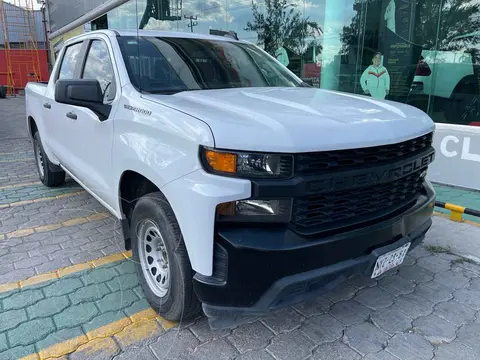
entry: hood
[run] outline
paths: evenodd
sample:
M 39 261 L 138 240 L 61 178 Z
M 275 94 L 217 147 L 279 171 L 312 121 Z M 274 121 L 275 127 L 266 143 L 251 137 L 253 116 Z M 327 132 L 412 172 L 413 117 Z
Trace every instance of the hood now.
M 313 88 L 239 88 L 235 89 L 188 91 L 172 95 L 143 95 L 143 97 L 190 115 L 208 124 L 212 130 L 217 148 L 228 149 L 273 152 L 301 152 L 335 150 L 383 145 L 404 141 L 426 134 L 434 130 L 434 123 L 425 113 L 411 106 L 391 101 L 379 101 L 370 97 Z

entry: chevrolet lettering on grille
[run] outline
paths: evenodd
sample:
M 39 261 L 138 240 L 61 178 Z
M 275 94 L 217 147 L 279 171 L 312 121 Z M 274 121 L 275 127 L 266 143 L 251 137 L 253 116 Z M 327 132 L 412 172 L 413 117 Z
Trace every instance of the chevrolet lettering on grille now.
M 394 181 L 402 178 L 417 171 L 427 167 L 434 159 L 434 150 L 428 154 L 412 159 L 407 160 L 402 163 L 388 166 L 378 167 L 371 169 L 364 169 L 360 170 L 356 173 L 351 171 L 343 173 L 333 174 L 329 174 L 327 178 L 313 181 L 308 184 L 309 191 L 317 193 L 339 191 L 384 183 Z

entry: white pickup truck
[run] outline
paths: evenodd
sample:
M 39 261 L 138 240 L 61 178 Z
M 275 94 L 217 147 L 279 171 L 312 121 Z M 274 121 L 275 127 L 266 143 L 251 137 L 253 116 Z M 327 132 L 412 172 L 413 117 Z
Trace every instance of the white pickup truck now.
M 27 125 L 32 138 L 40 179 L 47 186 L 61 185 L 67 172 L 122 222 L 126 249 L 131 249 L 146 298 L 164 317 L 172 321 L 195 316 L 202 306 L 212 328 L 230 327 L 252 317 L 320 295 L 356 272 L 375 277 L 402 263 L 405 253 L 418 245 L 431 225 L 435 193 L 425 175 L 434 157 L 432 142 L 434 123 L 425 113 L 408 105 L 309 87 L 276 60 L 253 44 L 232 38 L 181 33 L 143 31 L 132 33 L 106 30 L 88 33 L 65 41 L 48 84 L 29 83 L 26 89 Z

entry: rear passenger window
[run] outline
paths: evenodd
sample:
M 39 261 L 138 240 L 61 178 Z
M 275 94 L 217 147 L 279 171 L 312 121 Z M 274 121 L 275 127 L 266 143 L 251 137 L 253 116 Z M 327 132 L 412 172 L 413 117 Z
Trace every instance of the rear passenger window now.
M 62 61 L 59 74 L 57 79 L 73 79 L 76 65 L 80 51 L 81 51 L 82 43 L 77 43 L 66 48 L 65 54 Z
M 95 40 L 91 42 L 82 77 L 84 79 L 98 80 L 100 84 L 104 97 L 104 101 L 110 101 L 114 99 L 115 95 L 114 72 L 107 46 L 102 40 Z

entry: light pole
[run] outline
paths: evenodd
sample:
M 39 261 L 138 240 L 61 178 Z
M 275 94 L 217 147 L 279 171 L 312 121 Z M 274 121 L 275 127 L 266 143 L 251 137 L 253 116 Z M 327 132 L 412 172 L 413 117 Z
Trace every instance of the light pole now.
M 197 18 L 196 14 L 194 17 L 193 15 L 191 16 L 184 15 L 184 18 L 190 20 L 190 24 L 188 24 L 188 26 L 191 30 L 192 34 L 193 32 L 193 28 L 198 25 Z

